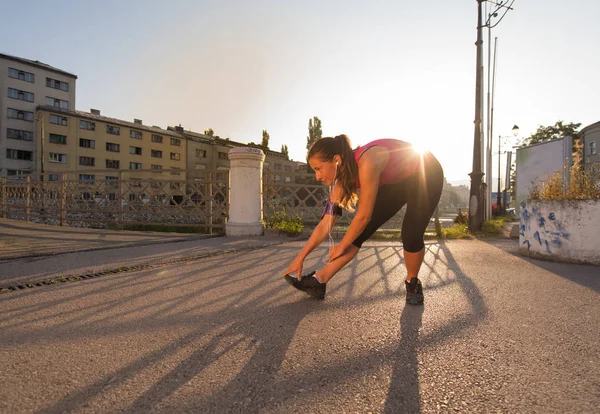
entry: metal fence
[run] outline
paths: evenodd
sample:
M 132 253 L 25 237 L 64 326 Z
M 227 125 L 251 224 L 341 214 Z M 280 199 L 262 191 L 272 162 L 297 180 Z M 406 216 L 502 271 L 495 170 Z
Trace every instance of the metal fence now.
M 35 174 L 18 177 L 1 178 L 0 201 L 1 217 L 49 224 L 104 228 L 112 225 L 119 228 L 129 225 L 193 226 L 201 228 L 210 233 L 225 226 L 227 216 L 228 184 L 228 170 L 181 170 L 177 169 L 141 170 L 83 170 L 55 173 Z
M 81 170 L 58 173 L 33 174 L 25 176 L 0 178 L 0 217 L 55 225 L 104 228 L 108 227 L 121 228 L 127 226 L 140 225 L 197 227 L 209 233 L 224 231 L 228 216 L 229 170 L 191 170 L 166 169 L 162 170 Z M 306 174 L 293 174 L 286 180 L 279 177 L 266 167 L 263 171 L 263 215 L 266 222 L 276 212 L 284 212 L 289 217 L 299 215 L 308 228 L 318 223 L 329 195 L 329 189 L 321 183 L 307 182 Z M 388 229 L 400 229 L 404 213 L 404 208 L 382 227 Z M 345 211 L 336 224 L 342 226 L 348 225 L 355 214 Z
M 322 216 L 325 203 L 329 197 L 329 190 L 325 185 L 318 183 L 297 183 L 305 179 L 306 175 L 292 175 L 291 181 L 276 180 L 277 175 L 266 168 L 263 172 L 263 205 L 265 221 L 275 212 L 284 212 L 288 216 L 299 215 L 303 220 L 305 225 L 312 226 L 317 224 Z M 403 208 L 390 220 L 381 227 L 385 229 L 400 229 L 405 209 Z M 343 215 L 336 220 L 336 225 L 345 226 L 349 224 L 355 213 L 344 210 Z

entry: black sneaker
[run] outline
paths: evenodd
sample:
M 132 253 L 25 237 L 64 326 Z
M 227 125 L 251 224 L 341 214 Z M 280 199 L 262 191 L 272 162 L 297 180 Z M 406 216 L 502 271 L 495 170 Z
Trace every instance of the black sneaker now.
M 325 298 L 326 288 L 326 283 L 320 283 L 313 275 L 317 272 L 313 271 L 307 275 L 301 277 L 301 279 L 288 275 L 285 275 L 284 278 L 288 283 L 297 289 L 306 293 L 310 296 L 317 299 L 323 300 Z
M 421 281 L 417 277 L 413 277 L 410 282 L 405 281 L 406 291 L 406 303 L 413 305 L 422 305 L 424 302 L 424 298 L 422 286 Z

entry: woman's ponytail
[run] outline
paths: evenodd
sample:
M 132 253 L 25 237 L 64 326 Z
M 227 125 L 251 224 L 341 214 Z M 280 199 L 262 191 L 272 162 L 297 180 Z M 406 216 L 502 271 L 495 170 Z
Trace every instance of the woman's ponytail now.
M 337 152 L 340 156 L 342 160 L 342 164 L 337 168 L 337 180 L 342 190 L 342 195 L 340 203 L 343 207 L 350 211 L 354 211 L 357 199 L 357 193 L 358 167 L 355 161 L 354 156 L 349 138 L 343 134 L 335 137 Z

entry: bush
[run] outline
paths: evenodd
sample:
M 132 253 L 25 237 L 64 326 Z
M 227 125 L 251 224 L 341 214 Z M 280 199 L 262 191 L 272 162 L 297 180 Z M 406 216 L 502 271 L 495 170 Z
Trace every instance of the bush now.
M 289 218 L 284 210 L 280 212 L 274 212 L 266 221 L 262 221 L 265 228 L 274 228 L 284 232 L 290 236 L 295 236 L 300 234 L 304 228 L 304 224 L 302 218 L 296 214 L 290 217 Z
M 600 199 L 600 187 L 599 172 L 597 168 L 585 171 L 581 170 L 580 165 L 576 163 L 570 170 L 568 186 L 562 172 L 558 171 L 548 177 L 544 180 L 538 183 L 534 183 L 530 191 L 530 199 L 537 200 L 591 200 Z
M 467 223 L 462 223 L 460 224 L 456 224 L 451 227 L 447 228 L 441 228 L 441 236 L 445 239 L 459 239 L 471 237 L 467 227 Z

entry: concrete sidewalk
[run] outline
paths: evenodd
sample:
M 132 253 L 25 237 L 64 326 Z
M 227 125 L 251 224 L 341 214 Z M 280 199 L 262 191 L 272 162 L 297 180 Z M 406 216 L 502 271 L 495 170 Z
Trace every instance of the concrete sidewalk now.
M 295 239 L 262 236 L 229 238 L 220 236 L 190 234 L 109 230 L 60 227 L 9 220 L 0 220 L 0 290 L 23 286 L 56 279 L 62 280 L 82 276 L 92 277 L 102 274 L 139 270 L 153 266 L 182 263 L 223 254 L 246 251 L 288 242 Z
M 126 247 L 204 239 L 213 237 L 209 235 L 177 233 L 126 231 L 56 226 L 32 223 L 16 220 L 0 219 L 0 260 L 11 259 L 20 257 L 52 255 L 68 252 L 98 250 L 110 248 Z

